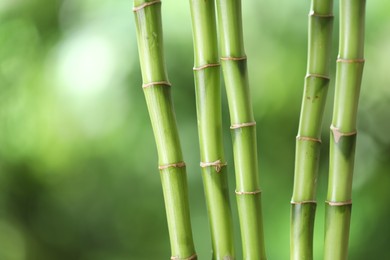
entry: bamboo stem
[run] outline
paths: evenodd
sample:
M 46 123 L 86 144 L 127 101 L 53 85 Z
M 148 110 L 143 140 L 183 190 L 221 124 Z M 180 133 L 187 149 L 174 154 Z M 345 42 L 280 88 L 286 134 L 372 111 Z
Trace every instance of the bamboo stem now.
M 137 32 L 137 38 L 143 82 L 143 88 L 152 125 L 158 152 L 160 173 L 162 184 L 167 217 L 171 248 L 172 255 L 171 259 L 196 259 L 191 229 L 186 172 L 180 145 L 175 116 L 171 98 L 170 87 L 166 71 L 163 53 L 163 37 L 161 21 L 161 1 L 134 0 L 134 9 Z
M 190 0 L 194 46 L 194 75 L 195 81 L 198 125 L 201 160 L 202 174 L 211 232 L 212 248 L 212 259 L 219 260 L 223 260 L 234 259 L 234 246 L 232 221 L 228 190 L 228 183 L 226 166 L 223 149 L 221 107 L 220 70 L 217 39 L 214 1 Z
M 365 0 L 340 0 L 340 32 L 339 53 L 337 64 L 335 94 L 333 116 L 331 128 L 331 136 L 333 136 L 330 145 L 330 159 L 328 189 L 326 208 L 325 235 L 325 249 L 324 260 L 345 260 L 348 256 L 348 245 L 352 200 L 352 183 L 354 163 L 356 139 L 356 126 L 357 110 L 364 63 L 364 35 L 365 13 Z
M 298 134 L 296 140 L 295 174 L 293 194 L 291 204 L 290 257 L 291 260 L 313 260 L 313 236 L 316 205 L 316 190 L 320 152 L 321 140 L 321 130 L 326 99 L 330 80 L 329 77 L 333 21 L 333 0 L 312 0 L 311 5 L 308 22 L 308 49 L 307 72 L 305 80 Z
M 236 178 L 236 193 L 240 223 L 243 251 L 243 259 L 248 260 L 260 260 L 266 259 L 264 244 L 263 226 L 261 204 L 261 196 L 259 182 L 257 158 L 256 126 L 254 120 L 249 90 L 249 85 L 247 73 L 247 64 L 243 41 L 241 5 L 241 0 L 216 0 L 217 8 L 221 53 L 222 56 L 221 61 L 227 91 L 231 123 L 231 129 L 233 142 L 234 158 Z

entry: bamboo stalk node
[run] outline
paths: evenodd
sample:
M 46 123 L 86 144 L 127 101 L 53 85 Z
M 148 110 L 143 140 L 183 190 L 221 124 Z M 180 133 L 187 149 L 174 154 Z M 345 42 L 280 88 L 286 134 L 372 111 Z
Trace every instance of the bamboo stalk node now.
M 174 260 L 195 260 L 197 259 L 197 255 L 195 254 L 194 254 L 189 257 L 185 258 L 181 258 L 178 256 L 173 256 L 169 259 Z
M 245 127 L 255 126 L 256 124 L 256 122 L 246 122 L 248 123 L 235 124 L 231 125 L 230 128 L 231 129 L 237 129 Z
M 240 57 L 221 57 L 220 59 L 224 61 L 228 61 L 230 60 L 235 61 L 246 60 L 247 58 L 247 56 L 244 56 Z
M 325 75 L 318 74 L 314 74 L 308 73 L 305 78 L 309 78 L 312 77 L 317 78 L 321 78 L 326 80 L 330 80 L 330 77 L 329 77 Z
M 170 87 L 172 85 L 169 82 L 165 81 L 160 81 L 156 82 L 144 83 L 142 86 L 142 88 L 146 88 L 158 85 L 166 86 Z
M 159 168 L 158 166 L 159 170 L 162 170 L 170 168 L 181 168 L 186 167 L 186 164 L 183 162 L 179 162 L 177 163 L 168 164 L 164 165 L 160 165 Z
M 261 190 L 249 191 L 237 191 L 236 189 L 235 194 L 238 195 L 254 195 L 258 194 L 262 192 Z
M 330 206 L 339 206 L 352 205 L 352 200 L 347 200 L 349 201 L 336 202 L 330 201 L 326 201 L 324 202 Z
M 313 17 L 328 18 L 333 18 L 334 16 L 332 13 L 328 14 L 322 14 L 316 13 L 313 11 L 312 10 L 309 14 L 309 16 Z
M 311 137 L 301 136 L 298 135 L 296 138 L 296 140 L 301 141 L 310 141 L 317 142 L 321 144 L 322 143 L 321 139 Z
M 213 67 L 217 67 L 221 65 L 219 63 L 215 63 L 213 64 L 206 64 L 198 67 L 194 67 L 193 69 L 194 71 L 198 71 L 208 68 Z
M 133 8 L 133 12 L 136 12 L 146 7 L 156 4 L 161 4 L 161 1 L 159 0 L 154 0 L 156 1 L 146 2 L 138 6 Z
M 365 61 L 365 59 L 346 59 L 338 58 L 337 61 L 339 63 L 364 63 Z
M 337 128 L 332 125 L 331 124 L 330 129 L 333 133 L 334 139 L 336 143 L 338 143 L 341 137 L 346 136 L 352 136 L 357 134 L 357 131 L 347 132 L 342 132 Z
M 207 167 L 215 167 L 216 172 L 218 173 L 220 172 L 222 167 L 227 166 L 227 163 L 222 163 L 221 160 L 218 160 L 214 162 L 200 162 L 200 167 L 204 168 Z
M 314 200 L 309 200 L 305 201 L 291 201 L 291 204 L 295 205 L 308 204 L 316 204 L 318 203 Z

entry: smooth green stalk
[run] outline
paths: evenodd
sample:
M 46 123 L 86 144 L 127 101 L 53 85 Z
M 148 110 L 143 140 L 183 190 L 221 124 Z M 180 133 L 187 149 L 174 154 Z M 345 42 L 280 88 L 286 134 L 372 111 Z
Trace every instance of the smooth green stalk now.
M 190 0 L 194 45 L 194 72 L 196 91 L 198 125 L 201 159 L 202 173 L 209 218 L 213 250 L 212 255 L 212 259 L 219 260 L 225 260 L 234 259 L 234 248 L 232 220 L 229 199 L 227 174 L 223 148 L 221 108 L 220 70 L 219 61 L 217 39 L 214 0 Z
M 143 87 L 149 113 L 157 146 L 159 160 L 159 164 L 168 224 L 172 255 L 172 259 L 196 259 L 191 228 L 186 175 L 185 165 L 183 160 L 175 117 L 168 80 L 163 53 L 163 38 L 161 20 L 161 3 L 157 1 L 134 0 L 134 8 L 140 61 L 143 80 Z
M 340 0 L 340 31 L 339 54 L 337 64 L 335 94 L 334 106 L 331 132 L 329 178 L 328 190 L 326 207 L 325 240 L 325 260 L 347 260 L 348 252 L 349 228 L 350 224 L 351 208 L 352 184 L 356 138 L 356 126 L 357 110 L 362 76 L 364 61 L 364 35 L 365 13 L 365 0 Z
M 291 204 L 290 256 L 291 260 L 313 260 L 313 235 L 316 205 L 316 192 L 321 140 L 321 130 L 325 104 L 330 80 L 329 77 L 333 21 L 333 0 L 312 0 L 308 23 L 308 49 L 307 72 L 305 80 L 299 127 L 296 142 L 295 173 L 294 187 Z
M 261 204 L 261 196 L 258 172 L 256 130 L 253 114 L 249 90 L 249 85 L 247 73 L 247 65 L 243 42 L 241 4 L 241 0 L 216 0 L 217 8 L 221 53 L 221 61 L 227 92 L 231 122 L 236 180 L 236 191 L 239 216 L 243 249 L 243 259 L 248 260 L 261 260 L 266 259 L 264 244 L 263 226 Z

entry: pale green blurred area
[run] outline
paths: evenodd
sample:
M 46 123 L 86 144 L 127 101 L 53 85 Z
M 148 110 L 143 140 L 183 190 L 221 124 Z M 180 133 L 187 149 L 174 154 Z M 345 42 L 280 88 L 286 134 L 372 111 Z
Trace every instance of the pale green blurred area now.
M 80 260 L 169 259 L 170 253 L 166 221 L 157 163 L 157 155 L 145 102 L 142 91 L 132 7 L 132 1 L 84 0 L 1 0 L 0 5 L 0 260 Z M 248 58 L 252 97 L 258 129 L 259 160 L 263 198 L 267 255 L 269 259 L 289 259 L 289 214 L 292 189 L 295 142 L 306 63 L 308 1 L 283 1 L 243 1 L 245 41 Z M 354 200 L 350 244 L 350 259 L 390 259 L 388 244 L 390 240 L 390 206 L 388 199 L 390 192 L 390 77 L 388 66 L 390 55 L 390 20 L 388 14 L 390 2 L 367 1 L 366 64 L 359 108 L 358 139 L 353 195 Z M 201 260 L 211 258 L 211 246 L 200 171 L 192 69 L 193 63 L 191 27 L 188 1 L 164 1 L 162 9 L 166 58 L 185 160 L 187 164 L 193 229 L 197 252 Z M 323 128 L 322 160 L 318 185 L 318 205 L 315 234 L 315 259 L 322 259 L 324 228 L 324 204 L 327 182 L 329 131 L 332 109 L 334 80 L 332 80 Z M 237 259 L 242 259 L 234 190 L 234 174 L 226 97 L 223 91 L 225 150 L 229 166 L 229 178 L 235 226 Z M 333 62 L 337 54 L 337 7 L 335 33 Z

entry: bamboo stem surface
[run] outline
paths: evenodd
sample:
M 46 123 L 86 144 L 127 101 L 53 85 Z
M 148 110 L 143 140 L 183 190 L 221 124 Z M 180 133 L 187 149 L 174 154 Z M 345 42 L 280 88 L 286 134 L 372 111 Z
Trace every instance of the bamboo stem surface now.
M 339 52 L 337 64 L 335 93 L 331 134 L 328 190 L 326 206 L 325 237 L 325 249 L 324 260 L 346 260 L 348 256 L 348 248 L 349 234 L 352 200 L 352 185 L 356 140 L 356 124 L 358 103 L 364 63 L 364 48 L 365 0 L 340 0 L 340 29 Z
M 143 88 L 152 125 L 158 153 L 159 161 L 159 167 L 164 197 L 172 255 L 171 259 L 196 259 L 191 227 L 187 185 L 186 171 L 181 149 L 173 105 L 171 95 L 171 89 L 166 70 L 163 49 L 163 37 L 161 15 L 161 1 L 134 0 L 134 9 L 137 33 L 137 38 L 141 69 L 143 81 Z

